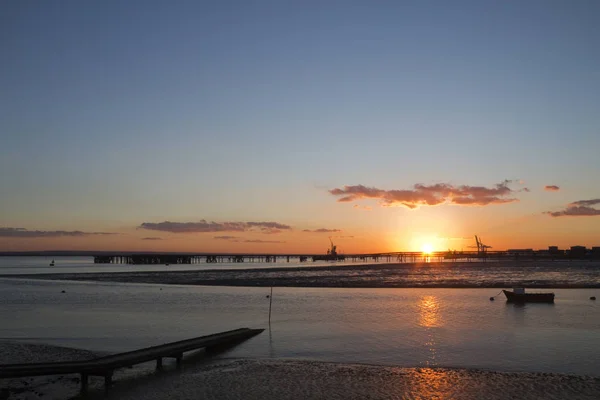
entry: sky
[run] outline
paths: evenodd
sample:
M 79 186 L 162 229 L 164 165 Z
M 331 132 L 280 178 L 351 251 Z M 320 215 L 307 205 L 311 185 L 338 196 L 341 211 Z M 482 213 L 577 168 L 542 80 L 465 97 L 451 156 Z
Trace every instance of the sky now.
M 429 244 L 434 250 L 471 249 L 476 234 L 493 249 L 600 246 L 600 2 L 593 0 L 464 1 L 136 1 L 51 1 L 9 0 L 0 4 L 0 251 L 47 250 L 102 250 L 279 253 L 324 253 L 331 238 L 343 253 L 418 251 Z

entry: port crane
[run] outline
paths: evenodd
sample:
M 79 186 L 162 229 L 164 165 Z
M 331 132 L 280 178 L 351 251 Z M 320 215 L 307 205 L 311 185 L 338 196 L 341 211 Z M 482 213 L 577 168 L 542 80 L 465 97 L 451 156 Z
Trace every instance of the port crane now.
M 337 256 L 337 250 L 336 252 L 337 247 L 333 242 L 330 236 L 329 239 L 331 244 L 331 248 L 327 250 L 327 255 L 336 256 Z
M 492 246 L 487 245 L 482 242 L 480 238 L 476 235 L 475 234 L 476 246 L 468 246 L 471 248 L 477 248 L 478 255 L 481 256 L 485 256 L 487 252 L 487 249 L 492 248 Z

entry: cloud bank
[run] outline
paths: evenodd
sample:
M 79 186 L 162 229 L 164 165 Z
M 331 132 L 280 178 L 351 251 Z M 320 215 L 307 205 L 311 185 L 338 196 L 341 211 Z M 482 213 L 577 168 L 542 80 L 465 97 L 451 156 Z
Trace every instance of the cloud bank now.
M 560 189 L 560 187 L 555 185 L 546 185 L 544 188 L 545 191 L 559 191 Z
M 147 222 L 143 222 L 137 229 L 142 229 L 175 233 L 190 233 L 223 232 L 237 232 L 258 231 L 262 233 L 269 234 L 279 233 L 285 230 L 291 230 L 291 226 L 275 222 L 226 222 L 220 223 L 212 221 L 201 220 L 198 222 L 176 222 L 166 221 L 157 223 Z
M 163 240 L 162 238 L 158 237 L 145 237 L 141 239 L 143 240 L 150 241 Z
M 278 243 L 286 243 L 285 241 L 271 240 L 249 239 L 244 239 L 240 237 L 236 236 L 233 236 L 226 235 L 222 236 L 216 236 L 212 238 L 218 240 L 223 240 L 235 243 L 256 243 L 260 244 L 269 243 L 273 244 Z
M 284 241 L 268 240 L 264 240 L 256 239 L 254 240 L 245 240 L 242 242 L 247 243 L 257 243 L 262 244 L 269 243 L 273 244 L 280 243 L 287 243 Z
M 312 230 L 308 229 L 304 229 L 303 232 L 314 233 L 331 233 L 342 232 L 342 230 L 340 229 L 334 229 L 320 228 L 318 229 Z
M 493 204 L 502 204 L 516 202 L 515 193 L 523 191 L 527 192 L 529 189 L 525 188 L 518 190 L 514 190 L 509 187 L 512 181 L 506 180 L 491 187 L 462 185 L 458 186 L 442 183 L 432 185 L 414 184 L 413 189 L 403 190 L 386 190 L 362 185 L 346 186 L 329 190 L 330 195 L 338 196 L 338 202 L 350 202 L 362 199 L 375 199 L 380 200 L 383 206 L 403 206 L 412 209 L 422 206 L 433 206 L 446 203 L 467 206 L 483 206 Z
M 596 216 L 600 215 L 600 209 L 595 208 L 591 207 L 600 204 L 600 199 L 592 199 L 588 200 L 581 200 L 573 202 L 567 205 L 567 207 L 563 210 L 555 212 L 547 212 L 545 213 L 553 217 L 574 216 Z
M 117 235 L 117 233 L 101 232 L 66 231 L 59 230 L 53 231 L 31 230 L 24 228 L 0 227 L 0 237 L 23 238 L 37 238 L 60 237 L 82 237 L 96 235 Z

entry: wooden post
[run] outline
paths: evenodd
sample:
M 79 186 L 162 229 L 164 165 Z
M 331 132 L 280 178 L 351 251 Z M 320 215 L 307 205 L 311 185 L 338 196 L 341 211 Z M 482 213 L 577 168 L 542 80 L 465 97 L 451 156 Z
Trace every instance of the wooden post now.
M 179 354 L 178 356 L 177 354 L 176 360 L 176 364 L 177 368 L 181 368 L 183 354 Z
M 106 373 L 104 377 L 105 379 L 105 392 L 108 392 L 109 389 L 112 384 L 112 379 L 113 371 L 110 371 Z
M 88 388 L 88 376 L 86 373 L 82 373 L 81 376 L 81 391 L 82 393 L 86 393 Z
M 158 357 L 160 358 L 157 358 L 156 363 L 156 369 L 158 370 L 162 370 L 162 358 Z
M 271 286 L 270 294 L 269 301 L 270 299 L 269 308 L 269 324 L 270 326 L 271 318 L 272 300 L 273 296 L 273 287 Z

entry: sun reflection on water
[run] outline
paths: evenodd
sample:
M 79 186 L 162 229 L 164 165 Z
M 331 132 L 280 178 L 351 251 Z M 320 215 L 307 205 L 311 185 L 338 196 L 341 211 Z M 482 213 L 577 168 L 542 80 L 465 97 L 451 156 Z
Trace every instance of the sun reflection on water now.
M 425 327 L 437 327 L 442 326 L 442 322 L 439 308 L 439 303 L 435 296 L 425 296 L 420 299 L 418 306 L 419 308 L 419 325 Z
M 438 365 L 437 354 L 438 343 L 437 338 L 437 328 L 443 325 L 442 319 L 440 313 L 440 307 L 439 302 L 435 296 L 423 296 L 418 303 L 419 311 L 419 325 L 427 329 L 424 333 L 423 344 L 427 350 L 429 356 L 421 363 L 429 367 L 433 367 Z

